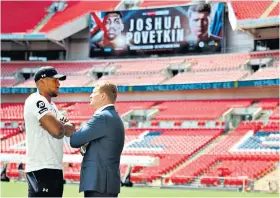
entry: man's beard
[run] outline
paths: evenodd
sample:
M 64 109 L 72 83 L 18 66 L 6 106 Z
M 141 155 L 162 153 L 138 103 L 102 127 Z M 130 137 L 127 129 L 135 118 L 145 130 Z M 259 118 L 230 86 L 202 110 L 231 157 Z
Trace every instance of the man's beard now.
M 49 92 L 49 96 L 52 97 L 57 97 L 57 93 L 55 92 Z

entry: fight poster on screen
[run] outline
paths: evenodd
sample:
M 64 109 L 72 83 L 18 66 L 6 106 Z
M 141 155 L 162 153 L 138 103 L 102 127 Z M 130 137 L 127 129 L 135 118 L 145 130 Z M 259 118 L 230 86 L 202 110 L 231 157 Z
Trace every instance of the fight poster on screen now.
M 101 12 L 94 12 L 90 14 L 90 57 L 127 57 L 159 55 L 163 56 L 180 54 L 184 55 L 191 54 L 212 53 L 221 52 L 223 43 L 224 7 L 224 3 L 213 3 L 209 4 L 204 4 L 152 9 L 148 9 L 121 11 Z

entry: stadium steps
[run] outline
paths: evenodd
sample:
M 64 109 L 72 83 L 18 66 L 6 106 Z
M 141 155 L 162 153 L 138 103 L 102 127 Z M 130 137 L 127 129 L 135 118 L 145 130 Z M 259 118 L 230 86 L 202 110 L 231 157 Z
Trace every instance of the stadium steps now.
M 209 167 L 207 171 L 203 173 L 199 176 L 197 178 L 196 177 L 194 181 L 189 184 L 189 186 L 196 187 L 201 187 L 202 183 L 201 185 L 201 180 L 205 174 L 213 169 L 218 165 L 222 162 L 221 161 L 217 161 L 217 162 L 213 164 L 213 165 Z M 222 187 L 223 189 L 223 183 L 220 184 L 215 187 Z
M 201 180 L 204 174 L 205 174 L 209 171 L 210 171 L 222 162 L 219 161 L 217 161 L 207 169 L 207 172 L 204 172 L 200 175 L 194 179 L 195 180 L 187 184 L 185 184 L 185 185 L 193 187 L 200 187 L 201 185 Z M 222 185 L 219 186 L 222 187 Z
M 216 138 L 217 139 L 211 140 L 213 141 L 209 143 L 191 156 L 184 162 L 179 165 L 175 168 L 170 171 L 164 175 L 162 176 L 164 177 L 168 177 L 172 175 L 173 173 L 177 171 L 181 168 L 191 163 L 195 160 L 201 156 L 205 154 L 217 145 L 219 142 L 224 140 L 226 136 L 227 135 L 221 135 Z M 161 183 L 161 178 L 154 180 L 151 185 L 152 186 L 159 186 Z M 213 166 L 217 164 L 215 162 L 215 164 Z
M 216 138 L 217 139 L 211 140 L 213 141 L 209 143 L 204 147 L 197 152 L 195 153 L 191 156 L 184 162 L 171 171 L 166 174 L 165 176 L 169 176 L 174 173 L 174 172 L 187 165 L 191 163 L 198 158 L 203 155 L 204 155 L 213 148 L 221 141 L 223 141 L 226 137 L 226 135 L 221 135 Z
M 189 185 L 194 187 L 198 187 L 202 185 L 201 184 L 200 182 L 201 178 L 200 177 L 196 177 L 198 178 L 194 178 L 196 179 L 191 183 Z
M 268 7 L 260 17 L 261 18 L 267 18 L 268 16 L 271 12 L 277 5 L 279 1 L 280 0 L 274 0 Z
M 52 17 L 55 13 L 53 12 L 51 12 L 45 16 L 37 25 L 34 29 L 32 33 L 38 33 L 44 26 Z

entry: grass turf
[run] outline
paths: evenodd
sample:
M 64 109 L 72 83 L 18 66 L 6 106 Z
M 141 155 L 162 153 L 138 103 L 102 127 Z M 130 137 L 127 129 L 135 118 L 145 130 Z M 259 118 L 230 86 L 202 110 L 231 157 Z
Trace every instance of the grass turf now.
M 193 190 L 175 189 L 167 189 L 151 188 L 145 187 L 147 188 L 140 188 L 135 187 L 131 188 L 122 188 L 119 197 L 278 197 L 278 194 L 260 193 L 244 193 L 240 192 L 220 191 Z M 1 197 L 27 197 L 27 183 L 19 182 L 11 182 L 9 183 L 5 182 L 1 182 Z M 64 197 L 83 197 L 83 193 L 78 193 L 78 185 L 74 184 L 66 184 L 64 188 Z

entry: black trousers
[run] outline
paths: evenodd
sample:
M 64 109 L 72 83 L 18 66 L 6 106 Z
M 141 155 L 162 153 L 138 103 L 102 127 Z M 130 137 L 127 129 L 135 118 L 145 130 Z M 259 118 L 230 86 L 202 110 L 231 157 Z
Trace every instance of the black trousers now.
M 100 193 L 96 191 L 85 191 L 84 193 L 84 197 L 118 197 L 118 194 L 108 194 Z
M 26 177 L 28 184 L 28 197 L 62 197 L 63 195 L 64 184 L 63 179 L 63 174 L 62 170 L 52 169 L 40 169 L 42 170 L 34 171 L 26 173 Z

